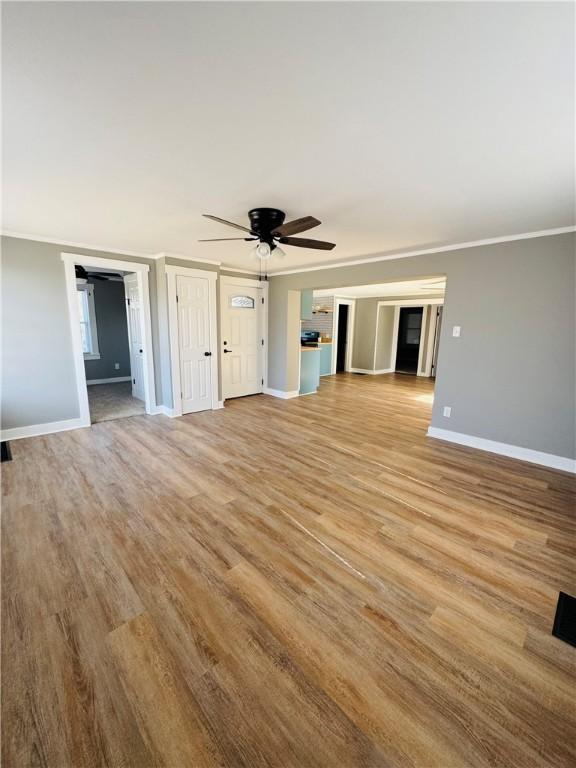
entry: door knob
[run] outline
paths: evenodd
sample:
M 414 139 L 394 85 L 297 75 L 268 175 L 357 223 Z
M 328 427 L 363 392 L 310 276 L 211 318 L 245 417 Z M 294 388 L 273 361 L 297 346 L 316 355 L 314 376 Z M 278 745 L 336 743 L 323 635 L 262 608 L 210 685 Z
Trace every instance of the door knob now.
M 209 355 L 210 357 L 212 353 L 208 351 L 203 354 L 208 357 Z
M 224 353 L 228 353 L 232 352 L 232 350 L 226 349 L 224 349 Z

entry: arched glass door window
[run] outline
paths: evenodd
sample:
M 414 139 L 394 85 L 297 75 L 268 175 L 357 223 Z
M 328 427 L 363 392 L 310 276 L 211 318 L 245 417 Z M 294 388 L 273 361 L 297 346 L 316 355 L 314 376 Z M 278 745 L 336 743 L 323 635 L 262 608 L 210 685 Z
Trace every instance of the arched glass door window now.
M 255 302 L 254 298 L 247 296 L 241 296 L 239 295 L 230 297 L 230 306 L 233 308 L 242 308 L 255 309 Z

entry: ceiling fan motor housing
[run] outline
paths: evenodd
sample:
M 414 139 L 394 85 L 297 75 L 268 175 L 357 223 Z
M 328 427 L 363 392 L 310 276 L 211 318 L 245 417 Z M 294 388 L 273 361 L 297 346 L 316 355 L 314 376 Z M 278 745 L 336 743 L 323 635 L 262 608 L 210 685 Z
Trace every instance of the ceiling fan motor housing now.
M 271 232 L 284 223 L 286 214 L 283 211 L 272 208 L 256 208 L 249 211 L 250 229 L 257 234 L 262 242 L 267 242 L 272 248 L 276 247 Z

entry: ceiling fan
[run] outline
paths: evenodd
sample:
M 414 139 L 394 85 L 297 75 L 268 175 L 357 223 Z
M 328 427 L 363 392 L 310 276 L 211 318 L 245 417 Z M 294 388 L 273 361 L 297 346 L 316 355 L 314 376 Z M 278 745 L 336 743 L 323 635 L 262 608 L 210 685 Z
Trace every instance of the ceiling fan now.
M 286 214 L 280 210 L 272 208 L 256 208 L 248 211 L 249 227 L 235 223 L 213 215 L 202 214 L 207 218 L 248 233 L 249 237 L 225 238 L 215 238 L 202 240 L 198 242 L 208 242 L 238 240 L 251 241 L 259 241 L 258 245 L 253 249 L 253 255 L 262 260 L 269 258 L 272 252 L 281 256 L 285 255 L 279 244 L 311 249 L 331 250 L 335 247 L 335 243 L 305 238 L 293 237 L 292 235 L 309 230 L 321 224 L 319 220 L 311 216 L 307 216 L 285 223 Z
M 75 272 L 76 278 L 85 281 L 89 278 L 105 281 L 112 280 L 118 280 L 120 277 L 120 273 L 116 272 L 93 271 L 87 270 L 80 265 L 75 265 Z

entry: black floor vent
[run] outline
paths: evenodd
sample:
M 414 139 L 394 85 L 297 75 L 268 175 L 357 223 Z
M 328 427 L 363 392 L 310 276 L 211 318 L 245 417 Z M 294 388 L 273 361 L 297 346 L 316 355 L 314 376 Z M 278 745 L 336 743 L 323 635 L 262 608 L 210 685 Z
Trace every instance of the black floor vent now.
M 1 462 L 9 461 L 12 460 L 12 456 L 10 446 L 7 441 L 0 442 L 1 454 Z
M 576 598 L 560 591 L 559 595 L 552 634 L 558 638 L 576 647 Z

